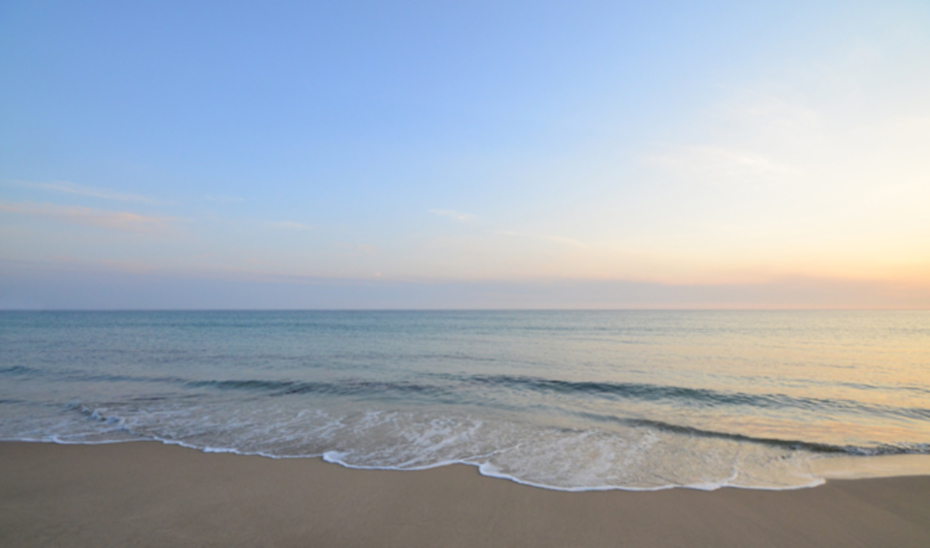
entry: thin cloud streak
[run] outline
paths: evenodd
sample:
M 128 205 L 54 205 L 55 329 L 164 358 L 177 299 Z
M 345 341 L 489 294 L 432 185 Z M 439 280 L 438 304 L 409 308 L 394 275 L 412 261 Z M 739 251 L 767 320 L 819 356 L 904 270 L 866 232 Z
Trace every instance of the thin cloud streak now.
M 295 230 L 308 230 L 312 228 L 312 226 L 305 224 L 292 221 L 280 221 L 270 223 L 271 227 L 279 228 Z
M 140 195 L 116 192 L 111 190 L 88 186 L 77 185 L 69 182 L 63 181 L 51 183 L 39 183 L 23 181 L 9 181 L 15 185 L 35 189 L 98 198 L 107 200 L 129 202 L 138 202 L 154 204 L 161 203 L 149 197 Z
M 147 216 L 121 211 L 109 211 L 77 206 L 62 206 L 53 204 L 21 202 L 17 203 L 0 203 L 0 211 L 10 213 L 47 218 L 70 224 L 95 227 L 127 232 L 151 232 L 164 230 L 176 218 L 153 216 Z
M 495 234 L 514 237 L 535 239 L 563 245 L 566 245 L 581 248 L 585 248 L 589 247 L 588 244 L 572 238 L 553 235 L 537 234 L 527 233 L 516 231 L 496 231 Z
M 447 209 L 433 209 L 429 211 L 434 215 L 447 218 L 459 222 L 467 222 L 475 220 L 477 217 L 471 214 Z
M 796 176 L 800 173 L 797 169 L 759 153 L 718 146 L 693 145 L 682 147 L 664 154 L 656 154 L 645 157 L 648 163 L 659 165 L 692 176 L 697 176 L 703 179 L 718 182 L 722 180 L 739 181 L 745 185 L 747 181 L 758 182 L 759 176 L 766 177 Z
M 229 195 L 205 195 L 204 199 L 211 202 L 224 203 L 239 203 L 245 200 L 241 197 Z

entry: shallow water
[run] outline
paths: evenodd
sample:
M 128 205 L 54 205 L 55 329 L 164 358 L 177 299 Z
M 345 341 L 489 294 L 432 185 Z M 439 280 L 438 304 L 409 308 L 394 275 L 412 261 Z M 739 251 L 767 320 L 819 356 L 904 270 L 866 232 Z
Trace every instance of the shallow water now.
M 676 486 L 712 488 L 724 485 L 776 489 L 816 485 L 824 478 L 930 472 L 930 312 L 874 311 L 691 311 L 419 312 L 0 312 L 0 439 L 89 443 L 153 439 L 205 449 L 284 457 L 319 456 L 348 466 L 411 469 L 463 462 L 480 466 L 483 473 L 557 489 L 652 489 Z

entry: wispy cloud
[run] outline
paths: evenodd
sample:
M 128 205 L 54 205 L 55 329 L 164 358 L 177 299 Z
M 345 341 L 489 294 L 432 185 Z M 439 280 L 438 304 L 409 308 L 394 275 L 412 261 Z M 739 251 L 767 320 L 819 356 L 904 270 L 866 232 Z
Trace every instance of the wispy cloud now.
M 467 222 L 475 220 L 477 217 L 474 215 L 453 210 L 445 209 L 433 209 L 429 212 L 435 215 L 448 218 L 458 222 Z
M 333 241 L 331 244 L 340 257 L 371 257 L 381 253 L 383 251 L 378 247 L 371 244 L 350 243 L 337 241 Z
M 79 185 L 64 181 L 48 183 L 41 183 L 22 181 L 8 181 L 8 183 L 18 186 L 35 189 L 91 197 L 115 201 L 153 203 L 159 203 L 150 197 L 134 194 L 117 192 L 112 190 L 88 186 Z
M 227 195 L 205 195 L 204 199 L 211 202 L 226 203 L 237 203 L 245 201 L 243 198 L 237 196 Z
M 582 248 L 588 247 L 587 244 L 578 240 L 571 238 L 553 235 L 527 233 L 516 231 L 498 231 L 494 234 L 522 238 L 526 238 L 564 245 Z
M 309 230 L 313 226 L 293 221 L 279 221 L 270 223 L 271 226 L 278 228 L 288 229 L 295 230 Z
M 737 178 L 744 181 L 746 176 L 753 175 L 781 176 L 795 174 L 797 170 L 788 165 L 774 160 L 766 155 L 753 152 L 718 146 L 683 146 L 664 154 L 651 155 L 646 159 L 651 163 L 692 175 L 706 176 L 715 180 Z
M 53 204 L 20 202 L 16 203 L 8 203 L 0 202 L 0 211 L 10 213 L 48 218 L 65 223 L 130 232 L 151 232 L 165 229 L 174 218 L 155 216 L 147 216 L 121 211 L 109 211 L 77 206 L 62 206 Z

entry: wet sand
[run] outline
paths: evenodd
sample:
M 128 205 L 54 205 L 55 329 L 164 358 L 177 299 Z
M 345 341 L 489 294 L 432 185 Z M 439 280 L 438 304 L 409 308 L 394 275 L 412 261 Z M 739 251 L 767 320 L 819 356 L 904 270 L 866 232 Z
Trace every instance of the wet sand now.
M 316 459 L 276 460 L 225 454 L 213 454 L 152 442 L 87 446 L 2 442 L 0 446 L 0 546 L 31 546 L 119 547 L 140 546 L 460 547 L 610 547 L 623 546 L 662 547 L 930 547 L 930 476 L 831 481 L 820 487 L 790 491 L 723 489 L 710 492 L 682 489 L 647 492 L 614 491 L 570 493 L 533 488 L 498 479 L 482 477 L 474 467 L 459 465 L 413 472 L 351 470 Z

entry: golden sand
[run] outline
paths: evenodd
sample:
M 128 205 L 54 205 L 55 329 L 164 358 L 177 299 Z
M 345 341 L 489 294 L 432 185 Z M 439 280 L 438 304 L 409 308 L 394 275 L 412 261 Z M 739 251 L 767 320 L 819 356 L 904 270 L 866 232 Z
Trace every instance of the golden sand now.
M 413 472 L 351 470 L 316 459 L 276 460 L 225 454 L 213 454 L 152 442 L 86 446 L 0 442 L 0 546 L 126 547 L 131 546 L 460 547 L 697 547 L 930 547 L 930 476 L 831 481 L 820 487 L 790 491 L 722 489 L 711 492 L 677 489 L 654 492 L 557 492 L 481 476 L 475 467 L 458 465 Z

